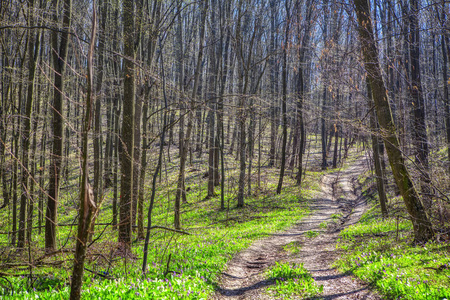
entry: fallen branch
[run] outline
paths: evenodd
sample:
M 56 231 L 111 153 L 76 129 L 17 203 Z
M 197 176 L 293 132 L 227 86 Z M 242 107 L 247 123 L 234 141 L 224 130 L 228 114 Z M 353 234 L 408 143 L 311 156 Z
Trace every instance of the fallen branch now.
M 75 251 L 72 249 L 60 249 L 55 251 L 47 253 L 35 260 L 35 263 L 37 263 L 41 261 L 46 258 L 62 253 L 72 253 Z
M 161 229 L 174 232 L 186 235 L 190 235 L 190 233 L 185 231 L 175 229 L 161 226 L 151 226 L 149 229 L 149 230 L 154 229 Z

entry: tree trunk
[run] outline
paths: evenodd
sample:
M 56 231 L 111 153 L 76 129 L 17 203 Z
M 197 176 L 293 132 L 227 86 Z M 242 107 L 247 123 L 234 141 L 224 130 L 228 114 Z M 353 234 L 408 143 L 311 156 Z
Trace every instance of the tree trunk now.
M 151 99 L 151 92 L 150 87 L 145 87 L 143 107 L 142 108 L 142 146 L 140 178 L 138 201 L 138 239 L 143 239 L 144 237 L 144 189 L 147 167 L 147 150 L 149 146 L 148 135 L 148 117 L 149 103 Z M 153 27 L 151 29 L 148 44 L 148 66 L 152 66 L 155 52 L 157 37 L 157 25 L 159 22 L 159 10 L 162 6 L 155 1 L 153 8 L 153 16 L 154 14 Z M 160 143 L 164 144 L 163 138 Z
M 305 95 L 304 84 L 304 69 L 303 64 L 305 64 L 306 50 L 310 43 L 311 33 L 310 35 L 311 27 L 311 22 L 312 14 L 314 10 L 314 6 L 312 5 L 312 1 L 306 1 L 306 7 L 310 8 L 308 9 L 305 21 L 305 34 L 304 34 L 301 47 L 299 47 L 299 63 L 298 67 L 297 88 L 297 126 L 299 130 L 300 134 L 300 138 L 298 150 L 298 171 L 296 177 L 296 183 L 300 186 L 302 181 L 303 167 L 303 155 L 305 151 L 306 137 L 304 122 L 303 111 L 303 107 Z M 297 20 L 297 31 L 300 32 L 301 30 L 301 23 Z M 301 1 L 297 1 L 297 10 L 301 10 L 300 2 Z
M 371 88 L 377 114 L 381 129 L 384 135 L 384 142 L 396 183 L 403 197 L 404 202 L 413 224 L 415 237 L 415 242 L 425 242 L 433 238 L 434 234 L 432 226 L 405 164 L 396 133 L 386 89 L 383 81 L 380 68 L 378 62 L 378 54 L 374 37 L 371 17 L 368 0 L 354 0 L 355 7 L 359 26 L 358 27 L 359 38 L 361 45 L 365 68 Z
M 238 98 L 238 110 L 237 115 L 239 131 L 239 175 L 238 184 L 237 205 L 238 209 L 244 207 L 245 189 L 246 156 L 246 145 L 247 147 L 246 138 L 246 114 L 244 105 L 245 101 L 245 96 L 247 91 L 248 75 L 244 70 L 244 57 L 240 54 L 240 65 L 238 66 L 239 80 L 238 86 L 241 95 Z M 240 51 L 242 54 L 243 40 L 241 28 L 242 10 L 242 0 L 238 1 L 238 22 L 236 26 L 236 32 L 235 34 L 238 38 L 236 42 L 236 51 Z M 251 53 L 251 48 L 247 53 Z M 248 62 L 251 60 L 248 57 Z
M 269 60 L 270 83 L 270 94 L 271 98 L 270 109 L 270 139 L 269 162 L 268 164 L 270 168 L 275 165 L 276 147 L 277 132 L 276 107 L 277 91 L 276 87 L 278 79 L 276 75 L 277 74 L 276 70 L 277 66 L 275 54 L 276 48 L 275 37 L 277 29 L 276 24 L 277 0 L 270 0 L 270 12 L 271 16 L 270 20 L 270 50 L 272 54 Z
M 74 259 L 73 269 L 73 273 L 71 281 L 70 300 L 79 300 L 81 297 L 81 290 L 83 282 L 84 264 L 88 243 L 88 239 L 92 232 L 90 233 L 91 223 L 95 217 L 97 209 L 97 205 L 95 204 L 93 192 L 89 184 L 88 159 L 88 134 L 91 126 L 92 110 L 94 100 L 93 93 L 93 58 L 95 46 L 96 30 L 96 25 L 97 19 L 96 15 L 95 2 L 93 4 L 93 11 L 92 28 L 90 46 L 88 54 L 87 90 L 86 107 L 82 136 L 82 151 L 81 155 L 82 159 L 82 177 L 80 191 L 80 199 L 78 229 Z
M 136 224 L 137 210 L 138 204 L 138 200 L 140 180 L 140 176 L 141 172 L 140 173 L 141 161 L 141 126 L 142 104 L 142 95 L 138 95 L 135 100 L 135 118 L 134 122 L 135 122 L 134 126 L 135 130 L 134 139 L 134 155 L 133 160 L 134 158 L 133 175 L 133 185 L 132 214 L 132 229 Z
M 152 191 L 148 210 L 146 235 L 144 244 L 142 272 L 145 274 L 147 270 L 147 261 L 150 232 L 152 224 L 152 211 L 153 209 L 156 190 L 156 182 L 158 174 L 161 168 L 165 139 L 167 124 L 168 100 L 167 102 L 166 90 L 165 85 L 166 87 L 165 77 L 163 56 L 161 56 L 160 62 L 161 66 L 162 80 L 163 89 L 164 105 L 164 109 L 162 129 L 157 166 L 152 179 Z M 159 41 L 160 50 L 162 51 L 161 41 Z
M 378 196 L 379 196 L 380 205 L 383 218 L 387 218 L 388 217 L 386 192 L 384 179 L 384 175 L 381 163 L 380 156 L 379 140 L 378 137 L 379 132 L 377 124 L 376 115 L 375 110 L 370 113 L 370 125 L 372 132 L 371 136 L 372 142 L 372 147 L 374 164 Z M 369 82 L 367 79 L 367 85 L 369 104 L 370 109 L 373 105 L 372 93 Z
M 409 90 L 411 95 L 413 108 L 414 120 L 413 125 L 415 141 L 415 153 L 416 161 L 421 168 L 420 173 L 421 191 L 426 195 L 430 195 L 430 186 L 431 180 L 429 176 L 429 164 L 428 160 L 429 152 L 425 118 L 425 106 L 420 71 L 420 53 L 419 49 L 420 45 L 420 41 L 418 13 L 418 0 L 410 0 L 411 5 L 409 17 L 410 21 L 410 43 L 411 79 L 409 86 Z M 429 210 L 431 208 L 432 200 L 429 196 L 424 196 L 423 201 L 426 209 Z
M 123 75 L 124 77 L 123 112 L 121 138 L 122 147 L 121 152 L 121 186 L 119 210 L 119 232 L 118 241 L 126 250 L 131 246 L 131 221 L 133 194 L 134 145 L 135 125 L 135 67 L 134 63 L 135 55 L 134 45 L 135 41 L 134 36 L 134 0 L 123 0 L 122 7 L 123 17 L 124 52 Z
M 59 192 L 61 172 L 63 152 L 63 134 L 64 130 L 63 109 L 63 103 L 64 81 L 63 79 L 68 49 L 69 37 L 69 31 L 71 20 L 71 10 L 72 0 L 64 0 L 63 7 L 63 23 L 60 43 L 58 48 L 58 32 L 53 30 L 51 39 L 53 49 L 52 54 L 55 73 L 54 76 L 54 93 L 52 129 L 53 145 L 51 155 L 51 162 L 49 168 L 50 169 L 48 198 L 46 214 L 45 235 L 45 248 L 49 251 L 55 249 L 56 244 L 57 207 L 59 199 Z M 58 0 L 52 0 L 53 17 L 53 21 L 58 24 L 57 8 Z
M 287 126 L 288 128 L 287 119 L 287 109 L 286 105 L 287 99 L 287 63 L 288 41 L 289 35 L 289 28 L 290 22 L 289 18 L 290 12 L 288 1 L 286 1 L 286 19 L 287 17 L 285 28 L 285 45 L 283 51 L 283 60 L 282 83 L 282 121 L 283 125 L 282 132 L 282 138 L 281 161 L 281 166 L 279 180 L 276 192 L 277 194 L 281 194 L 286 164 L 286 155 L 287 133 Z
M 218 49 L 215 43 L 209 46 L 209 66 L 207 99 L 209 108 L 208 117 L 208 134 L 209 138 L 208 145 L 208 180 L 207 197 L 211 197 L 215 196 L 214 189 L 218 180 L 219 173 L 218 172 L 218 166 L 217 161 L 218 157 L 217 153 L 218 153 L 216 132 L 216 128 L 217 88 L 217 79 L 219 76 L 218 58 L 222 49 Z M 211 10 L 211 15 L 210 24 L 211 31 L 208 37 L 211 41 L 217 39 L 216 34 L 217 29 L 216 26 L 216 14 L 214 10 Z M 212 0 L 210 5 L 215 8 L 217 5 L 216 1 Z
M 103 165 L 101 159 L 102 153 L 101 155 L 103 141 L 101 127 L 101 114 L 102 90 L 102 86 L 104 75 L 103 68 L 104 70 L 104 62 L 103 60 L 105 48 L 105 34 L 107 10 L 107 1 L 104 0 L 99 1 L 100 13 L 100 36 L 99 38 L 97 71 L 96 94 L 97 94 L 96 98 L 94 120 L 94 139 L 93 143 L 94 153 L 94 185 L 93 189 L 94 193 L 94 201 L 97 205 L 103 196 Z M 91 238 L 95 231 L 94 230 L 95 223 L 93 220 L 91 230 Z
M 448 170 L 449 175 L 450 173 L 450 102 L 449 98 L 448 77 L 448 62 L 450 58 L 449 45 L 449 37 L 447 31 L 443 29 L 443 33 L 441 39 L 441 47 L 443 55 L 443 79 L 444 89 L 443 100 L 445 109 L 444 114 L 446 133 L 447 148 L 447 152 L 448 160 L 447 158 Z M 442 0 L 442 26 L 445 26 L 446 20 L 445 4 L 445 0 Z
M 226 24 L 227 20 L 231 12 L 231 5 L 228 1 L 226 8 L 226 15 L 221 18 L 221 22 L 223 22 L 221 29 L 226 32 L 222 32 L 221 39 L 220 47 L 224 49 L 222 64 L 221 84 L 219 92 L 218 102 L 217 133 L 217 137 L 218 145 L 220 150 L 221 172 L 220 180 L 221 190 L 221 209 L 225 209 L 225 166 L 224 149 L 225 145 L 224 128 L 224 101 L 223 97 L 227 80 L 227 76 L 229 71 L 229 50 L 230 46 L 231 34 Z M 226 36 L 225 45 L 223 45 L 223 41 L 224 35 Z
M 1 88 L 0 97 L 1 95 L 0 112 L 0 169 L 2 185 L 2 190 L 3 202 L 0 207 L 0 209 L 6 208 L 10 202 L 10 196 L 8 192 L 7 175 L 8 171 L 7 170 L 6 158 L 5 151 L 6 153 L 6 148 L 8 124 L 6 121 L 6 117 L 10 101 L 9 102 L 8 96 L 10 87 L 10 83 L 6 74 L 6 72 L 1 72 L 1 78 L 0 82 Z M 3 55 L 3 48 L 2 51 L 2 58 L 1 63 L 4 68 L 9 67 L 9 61 L 7 55 Z
M 25 224 L 27 212 L 27 204 L 31 213 L 29 216 L 30 219 L 33 213 L 32 208 L 32 197 L 29 186 L 30 182 L 29 177 L 30 173 L 29 162 L 31 134 L 32 114 L 34 95 L 34 83 L 36 64 L 38 56 L 39 46 L 39 40 L 36 39 L 31 29 L 28 29 L 28 50 L 28 80 L 27 95 L 25 107 L 25 115 L 22 134 L 22 176 L 21 180 L 22 184 L 21 202 L 20 211 L 20 220 L 18 244 L 18 248 L 22 248 L 24 246 L 25 238 Z M 28 22 L 30 27 L 33 27 L 34 21 L 34 1 L 29 1 L 28 14 Z
M 338 152 L 339 134 L 339 130 L 340 132 L 339 126 L 338 124 L 334 124 L 334 143 L 333 158 L 332 167 L 333 169 L 337 168 L 338 156 Z
M 187 131 L 183 143 L 183 147 L 180 159 L 180 169 L 177 182 L 177 190 L 175 199 L 174 210 L 174 227 L 179 230 L 181 226 L 180 214 L 181 198 L 186 199 L 185 182 L 185 168 L 190 141 L 193 124 L 192 108 L 193 110 L 195 103 L 194 103 L 197 94 L 202 66 L 203 54 L 203 47 L 205 36 L 206 15 L 208 7 L 207 3 L 205 0 L 201 5 L 202 13 L 201 11 L 199 53 L 198 51 L 197 63 L 194 75 L 194 87 L 192 91 L 191 100 L 191 104 L 190 102 L 191 109 L 188 114 L 188 118 Z
M 147 128 L 148 104 L 149 100 L 145 100 L 143 104 L 142 115 L 143 116 L 142 121 L 143 128 L 142 137 L 142 145 L 140 177 L 139 187 L 138 204 L 138 239 L 144 239 L 144 215 L 143 211 L 144 207 L 144 189 L 145 179 L 147 164 L 147 149 L 148 145 L 147 132 Z

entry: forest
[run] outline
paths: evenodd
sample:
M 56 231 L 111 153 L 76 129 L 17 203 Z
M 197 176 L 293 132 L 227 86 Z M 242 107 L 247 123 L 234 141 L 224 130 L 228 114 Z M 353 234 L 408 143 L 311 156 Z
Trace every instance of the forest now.
M 450 299 L 450 2 L 446 0 L 0 0 L 0 299 Z

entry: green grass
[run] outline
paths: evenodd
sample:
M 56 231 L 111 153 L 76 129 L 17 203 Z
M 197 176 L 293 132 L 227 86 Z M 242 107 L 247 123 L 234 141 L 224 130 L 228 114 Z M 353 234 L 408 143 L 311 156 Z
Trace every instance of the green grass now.
M 441 299 L 450 298 L 450 260 L 448 255 L 450 248 L 449 244 L 441 244 L 432 242 L 425 245 L 413 245 L 411 233 L 412 227 L 410 220 L 398 219 L 389 219 L 383 220 L 379 218 L 379 207 L 374 207 L 363 215 L 360 222 L 343 230 L 340 234 L 340 239 L 337 247 L 343 251 L 342 257 L 335 263 L 343 272 L 351 272 L 359 278 L 374 285 L 383 295 L 395 299 Z
M 133 258 L 122 258 L 110 252 L 117 248 L 117 233 L 111 226 L 107 227 L 100 240 L 91 247 L 86 267 L 99 273 L 107 272 L 113 279 L 104 279 L 94 273 L 85 271 L 82 299 L 134 299 L 138 298 L 155 299 L 205 299 L 214 292 L 220 275 L 228 261 L 238 252 L 248 247 L 254 240 L 263 238 L 274 232 L 282 230 L 292 226 L 308 213 L 308 203 L 316 194 L 317 190 L 300 189 L 293 184 L 293 180 L 286 178 L 285 187 L 279 196 L 267 191 L 258 196 L 247 197 L 245 208 L 236 209 L 234 196 L 227 196 L 226 203 L 230 203 L 229 209 L 219 210 L 220 204 L 219 196 L 205 200 L 205 186 L 192 184 L 188 203 L 182 204 L 182 227 L 191 235 L 181 235 L 162 230 L 152 230 L 149 251 L 148 272 L 144 277 L 141 272 L 143 241 L 137 241 L 132 244 Z M 33 270 L 35 280 L 31 282 L 26 276 L 8 277 L 10 282 L 4 285 L 13 287 L 14 295 L 7 297 L 11 289 L 0 290 L 1 299 L 67 299 L 69 294 L 69 285 L 73 255 L 69 253 L 62 253 L 45 260 L 49 262 L 63 261 L 59 267 L 40 267 Z M 173 220 L 173 194 L 167 192 L 168 185 L 159 187 L 153 217 L 153 224 L 170 227 Z M 73 247 L 76 227 L 59 227 L 58 238 L 61 246 L 67 241 L 66 248 Z M 102 208 L 99 223 L 111 220 L 112 214 L 110 202 L 106 202 Z M 37 243 L 29 246 L 34 259 L 43 254 L 41 247 L 36 246 L 42 243 L 43 235 L 35 236 Z M 62 223 L 68 222 L 73 215 L 73 211 L 68 210 L 66 215 L 61 216 Z M 311 172 L 305 183 L 317 181 L 318 175 Z M 16 258 L 26 260 L 29 251 L 25 251 Z M 97 235 L 106 227 L 98 225 Z M 25 269 L 18 273 L 26 275 L 29 271 Z M 272 189 L 270 181 L 266 188 Z
M 270 280 L 275 281 L 275 285 L 268 288 L 267 293 L 281 299 L 291 299 L 295 296 L 306 298 L 316 296 L 323 292 L 323 285 L 318 286 L 315 282 L 310 273 L 304 268 L 303 264 L 276 263 L 276 265 L 267 271 L 267 278 Z
M 112 187 L 105 191 L 105 201 L 100 210 L 94 238 L 100 237 L 89 249 L 85 267 L 95 272 L 85 271 L 82 299 L 134 299 L 138 298 L 157 299 L 207 299 L 217 288 L 219 277 L 229 260 L 238 252 L 246 248 L 254 241 L 292 226 L 309 212 L 308 205 L 320 189 L 320 176 L 333 170 L 321 171 L 319 165 L 308 171 L 300 189 L 295 185 L 291 175 L 286 175 L 281 195 L 275 195 L 279 172 L 276 168 L 262 168 L 260 186 L 252 185 L 252 195 L 246 196 L 244 208 L 236 209 L 236 201 L 238 170 L 236 161 L 231 157 L 227 162 L 225 210 L 220 210 L 220 198 L 214 197 L 206 200 L 206 181 L 203 177 L 205 167 L 199 159 L 188 168 L 186 176 L 186 187 L 190 189 L 187 203 L 182 204 L 182 228 L 191 235 L 181 235 L 163 230 L 151 230 L 150 239 L 148 273 L 142 276 L 143 241 L 134 241 L 132 245 L 132 256 L 125 258 L 117 254 L 117 230 L 111 226 L 99 225 L 112 222 Z M 30 281 L 28 267 L 4 270 L 18 276 L 9 276 L 4 281 L 0 276 L 0 299 L 68 299 L 73 260 L 73 253 L 65 252 L 43 259 L 46 264 L 57 264 L 35 267 Z M 173 227 L 173 206 L 177 174 L 177 161 L 166 161 L 162 176 L 158 179 L 152 225 Z M 61 188 L 60 201 L 58 208 L 58 224 L 76 224 L 78 196 L 77 189 L 78 177 L 70 176 L 67 186 Z M 0 253 L 0 263 L 27 263 L 29 252 L 33 261 L 44 255 L 44 235 L 34 229 L 31 242 L 21 254 L 12 247 L 5 246 Z M 57 248 L 74 249 L 77 226 L 58 226 L 57 231 Z M 0 227 L 11 228 L 9 210 L 1 210 L 0 215 Z M 146 212 L 151 189 L 146 185 L 144 211 Z M 296 254 L 301 248 L 297 245 L 290 245 L 284 249 Z M 0 244 L 8 245 L 10 237 L 2 234 Z M 105 279 L 98 275 L 107 273 L 112 279 Z M 149 167 L 148 180 L 152 175 Z M 38 216 L 34 213 L 35 223 Z M 12 288 L 14 295 L 9 295 Z M 319 233 L 312 232 L 313 237 Z

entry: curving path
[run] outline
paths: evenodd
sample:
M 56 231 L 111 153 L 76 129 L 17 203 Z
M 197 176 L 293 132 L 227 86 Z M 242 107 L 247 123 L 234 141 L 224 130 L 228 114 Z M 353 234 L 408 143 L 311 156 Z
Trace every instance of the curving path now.
M 272 299 L 265 292 L 264 288 L 274 283 L 265 279 L 264 274 L 267 267 L 273 265 L 276 261 L 303 263 L 305 268 L 309 270 L 317 283 L 324 286 L 324 290 L 320 299 L 383 299 L 371 291 L 367 285 L 346 274 L 341 273 L 330 266 L 338 256 L 335 246 L 339 231 L 343 228 L 358 221 L 365 209 L 366 205 L 364 199 L 360 197 L 354 183 L 367 166 L 366 158 L 361 158 L 346 170 L 326 175 L 321 179 L 322 192 L 320 197 L 316 199 L 312 205 L 312 213 L 291 229 L 257 241 L 245 250 L 237 254 L 228 265 L 219 282 L 219 287 L 212 299 Z M 331 222 L 334 213 L 340 213 L 344 216 L 333 226 L 327 230 L 320 229 L 319 225 L 324 222 Z M 290 254 L 283 250 L 283 246 L 293 242 L 301 245 L 299 254 Z M 320 235 L 314 238 L 306 238 L 305 233 L 310 230 L 315 231 L 321 231 Z

